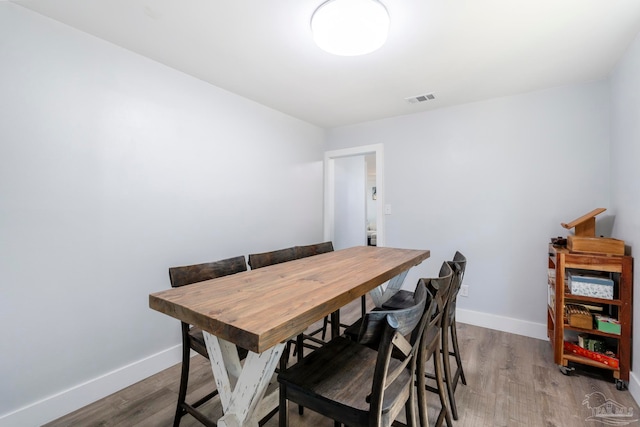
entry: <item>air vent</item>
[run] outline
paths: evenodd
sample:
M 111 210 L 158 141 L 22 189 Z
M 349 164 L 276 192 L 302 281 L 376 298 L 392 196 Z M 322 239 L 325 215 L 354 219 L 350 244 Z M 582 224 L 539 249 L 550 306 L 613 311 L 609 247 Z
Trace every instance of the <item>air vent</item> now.
M 435 95 L 432 93 L 426 93 L 428 94 L 424 94 L 405 98 L 409 103 L 419 103 L 428 101 L 433 100 L 435 99 Z

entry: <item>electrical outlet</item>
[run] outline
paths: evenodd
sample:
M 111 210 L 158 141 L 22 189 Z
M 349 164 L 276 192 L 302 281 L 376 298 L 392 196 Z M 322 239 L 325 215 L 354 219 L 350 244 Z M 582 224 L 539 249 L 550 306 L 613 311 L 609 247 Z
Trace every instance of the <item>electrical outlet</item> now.
M 468 285 L 461 285 L 459 293 L 460 296 L 464 297 L 468 297 Z

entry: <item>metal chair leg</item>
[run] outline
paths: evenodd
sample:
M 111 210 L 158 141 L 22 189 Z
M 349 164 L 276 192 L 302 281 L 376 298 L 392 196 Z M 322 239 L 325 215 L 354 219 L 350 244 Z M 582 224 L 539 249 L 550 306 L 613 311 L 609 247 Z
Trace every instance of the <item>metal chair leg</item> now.
M 457 366 L 456 373 L 454 377 L 458 378 L 458 371 L 459 373 L 459 377 L 463 384 L 467 385 L 466 379 L 464 374 L 458 342 L 457 335 L 457 328 L 455 318 L 454 318 L 450 325 L 452 342 L 454 356 L 456 360 Z
M 297 362 L 300 363 L 302 362 L 304 356 L 303 351 L 304 353 L 303 341 L 304 343 L 304 336 L 301 334 L 299 334 L 296 339 L 297 344 L 296 346 L 298 351 L 297 352 Z M 302 405 L 298 405 L 298 411 L 299 415 L 303 415 L 304 411 L 304 407 Z
M 420 354 L 418 357 L 416 387 L 417 385 L 417 394 L 419 425 L 422 427 L 429 427 L 427 407 L 428 407 L 427 396 L 427 391 L 438 393 L 441 409 L 437 417 L 436 426 L 440 427 L 445 420 L 448 427 L 452 427 L 453 425 L 449 408 L 448 399 L 445 389 L 446 386 L 443 377 L 442 361 L 440 357 L 440 343 L 441 337 L 438 337 L 437 345 L 431 354 Z M 426 367 L 428 360 L 433 358 L 434 370 L 434 375 L 427 374 Z M 426 384 L 427 378 L 435 379 L 436 384 L 435 388 Z
M 426 394 L 427 394 L 426 375 L 426 363 L 424 349 L 420 348 L 416 370 L 416 382 L 418 406 L 418 419 L 421 427 L 429 427 L 427 408 L 428 404 Z
M 279 421 L 278 423 L 279 427 L 288 427 L 289 422 L 288 417 L 288 401 L 286 395 L 286 389 L 284 385 L 280 384 L 279 387 L 279 404 L 278 411 Z M 287 367 L 287 363 L 285 359 L 281 357 L 280 364 L 280 372 L 284 372 Z
M 190 363 L 190 349 L 188 344 L 185 346 L 183 342 L 183 351 L 181 373 L 179 393 L 173 426 L 178 427 L 180 423 L 181 418 L 187 413 L 183 407 L 186 397 L 187 388 Z
M 458 420 L 457 406 L 455 400 L 455 386 L 451 372 L 451 368 L 449 350 L 449 323 L 446 318 L 441 332 L 442 334 L 442 356 L 446 386 L 449 398 L 451 413 L 454 420 Z
M 452 427 L 452 423 L 451 414 L 445 393 L 445 385 L 443 379 L 443 371 L 439 355 L 440 351 L 439 347 L 433 355 L 434 361 L 434 370 L 436 383 L 441 404 L 441 410 L 438 416 L 436 426 L 440 426 L 442 423 L 442 418 L 444 418 L 448 427 Z

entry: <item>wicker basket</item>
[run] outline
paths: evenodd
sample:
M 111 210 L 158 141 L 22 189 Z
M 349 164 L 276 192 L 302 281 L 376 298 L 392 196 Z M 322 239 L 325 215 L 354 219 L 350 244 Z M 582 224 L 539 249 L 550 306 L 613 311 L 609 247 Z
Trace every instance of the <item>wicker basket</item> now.
M 585 307 L 581 305 L 575 304 L 565 304 L 565 317 L 571 327 L 586 329 L 593 329 L 593 316 L 589 310 Z

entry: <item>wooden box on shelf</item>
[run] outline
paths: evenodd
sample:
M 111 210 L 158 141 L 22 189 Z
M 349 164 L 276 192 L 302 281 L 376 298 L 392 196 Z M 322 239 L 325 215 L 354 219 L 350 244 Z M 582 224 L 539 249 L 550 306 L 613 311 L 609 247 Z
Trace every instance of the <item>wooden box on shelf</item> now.
M 569 223 L 560 223 L 564 228 L 569 229 L 575 228 L 575 235 L 567 235 L 567 248 L 572 252 L 618 255 L 624 255 L 625 251 L 624 241 L 612 238 L 596 237 L 595 232 L 596 221 L 594 217 L 605 211 L 605 208 L 598 208 Z
M 600 237 L 586 237 L 570 235 L 567 238 L 567 247 L 572 252 L 578 252 L 615 255 L 624 255 L 625 251 L 625 241 L 616 239 Z
M 565 316 L 568 320 L 568 324 L 573 327 L 585 329 L 593 329 L 593 317 L 589 310 L 582 305 L 572 304 L 565 304 Z
M 595 317 L 597 329 L 600 331 L 618 335 L 620 335 L 621 331 L 621 327 L 620 322 L 615 319 L 610 318 L 606 316 L 596 315 Z
M 567 274 L 568 278 L 569 289 L 572 295 L 585 296 L 612 300 L 614 297 L 614 284 L 613 280 L 604 276 L 596 275 L 590 275 L 578 272 L 579 273 L 572 273 L 570 272 Z

